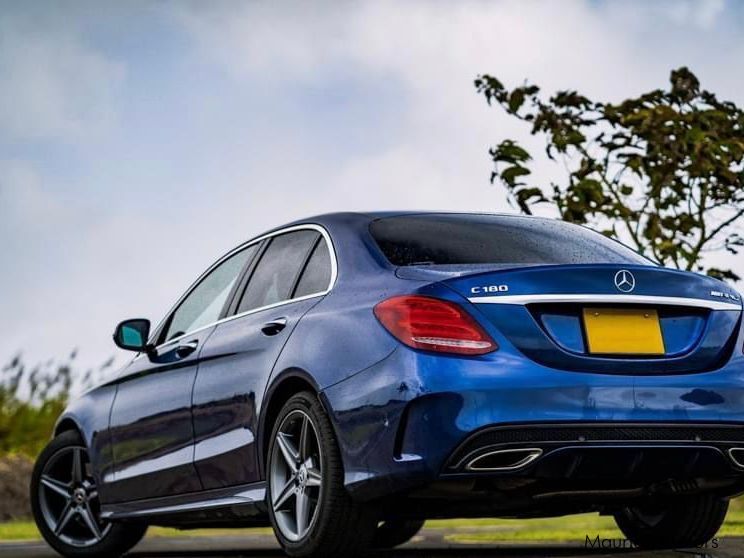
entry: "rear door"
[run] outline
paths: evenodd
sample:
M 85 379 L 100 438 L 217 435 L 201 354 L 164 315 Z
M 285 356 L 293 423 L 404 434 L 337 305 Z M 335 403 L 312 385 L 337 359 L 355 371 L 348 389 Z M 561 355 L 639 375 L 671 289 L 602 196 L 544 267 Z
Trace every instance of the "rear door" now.
M 255 482 L 259 480 L 257 437 L 258 418 L 264 393 L 274 365 L 286 341 L 299 320 L 329 290 L 332 279 L 331 247 L 325 237 L 313 227 L 278 234 L 266 240 L 256 264 L 248 271 L 231 310 L 234 317 L 219 324 L 204 348 L 194 390 L 195 465 L 205 489 Z
M 216 321 L 224 314 L 230 293 L 235 289 L 240 272 L 254 253 L 255 248 L 247 248 L 232 254 L 212 268 L 188 293 L 166 320 L 157 335 L 158 347 L 152 355 L 140 355 L 124 371 L 120 379 L 110 418 L 111 443 L 114 466 L 109 478 L 105 479 L 109 501 L 126 501 L 151 497 L 167 496 L 200 490 L 201 485 L 193 463 L 194 441 L 191 406 L 193 386 L 205 343 L 214 330 Z

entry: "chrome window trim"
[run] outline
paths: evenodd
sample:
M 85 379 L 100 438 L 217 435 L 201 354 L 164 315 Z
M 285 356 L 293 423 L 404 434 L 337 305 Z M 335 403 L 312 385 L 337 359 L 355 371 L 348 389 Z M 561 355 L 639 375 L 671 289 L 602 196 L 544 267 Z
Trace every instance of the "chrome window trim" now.
M 186 291 L 168 311 L 155 329 L 151 340 L 159 334 L 161 329 L 165 323 L 200 282 L 218 266 L 237 253 L 267 239 L 287 233 L 303 230 L 313 230 L 321 234 L 328 247 L 331 263 L 331 276 L 328 287 L 323 291 L 282 301 L 223 318 L 187 332 L 180 336 L 166 341 L 154 348 L 157 350 L 177 342 L 183 338 L 220 324 L 255 313 L 292 303 L 323 296 L 329 293 L 335 285 L 338 273 L 337 257 L 331 237 L 325 228 L 319 225 L 310 223 L 292 226 L 259 236 L 240 245 L 221 257 L 195 280 Z M 136 358 L 140 357 L 144 353 L 140 353 Z
M 742 307 L 740 303 L 692 298 L 645 295 L 607 294 L 533 294 L 531 295 L 515 295 L 468 297 L 469 301 L 476 304 L 503 304 L 524 305 L 536 303 L 556 303 L 573 302 L 599 304 L 606 303 L 649 304 L 683 306 L 718 310 L 741 311 Z

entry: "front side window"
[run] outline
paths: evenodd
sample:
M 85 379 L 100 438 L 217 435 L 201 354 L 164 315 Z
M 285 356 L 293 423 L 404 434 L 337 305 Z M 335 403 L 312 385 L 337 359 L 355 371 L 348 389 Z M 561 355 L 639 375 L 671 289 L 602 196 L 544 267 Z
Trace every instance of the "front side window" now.
M 214 322 L 218 320 L 231 290 L 244 266 L 255 253 L 258 245 L 252 245 L 235 254 L 224 261 L 209 273 L 186 297 L 172 315 L 165 331 L 161 338 L 161 342 L 170 340 Z
M 286 233 L 271 238 L 268 246 L 261 257 L 247 285 L 238 308 L 238 314 L 287 300 L 291 297 L 291 290 L 311 250 L 320 236 L 316 231 L 308 230 L 303 230 L 294 232 Z

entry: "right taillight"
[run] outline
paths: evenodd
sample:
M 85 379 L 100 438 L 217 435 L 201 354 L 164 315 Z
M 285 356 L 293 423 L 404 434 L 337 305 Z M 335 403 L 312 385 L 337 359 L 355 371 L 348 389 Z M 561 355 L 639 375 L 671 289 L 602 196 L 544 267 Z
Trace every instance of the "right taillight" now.
M 482 355 L 498 349 L 497 344 L 469 314 L 457 304 L 432 297 L 406 295 L 393 297 L 377 304 L 374 309 L 375 316 L 390 333 L 405 344 L 413 348 L 445 353 L 468 355 Z

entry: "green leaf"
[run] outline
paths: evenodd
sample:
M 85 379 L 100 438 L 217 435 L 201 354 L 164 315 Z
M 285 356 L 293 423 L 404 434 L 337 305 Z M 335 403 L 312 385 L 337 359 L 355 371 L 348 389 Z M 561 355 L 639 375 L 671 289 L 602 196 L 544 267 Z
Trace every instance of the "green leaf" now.
M 530 204 L 542 203 L 548 201 L 544 196 L 542 191 L 538 188 L 521 188 L 515 192 L 515 197 L 518 204 L 523 213 L 530 215 L 532 214 Z
M 525 99 L 525 93 L 523 89 L 519 88 L 513 91 L 509 96 L 508 106 L 510 112 L 516 113 L 523 104 Z
M 737 282 L 741 280 L 741 277 L 730 269 L 709 268 L 706 273 L 710 276 L 718 279 L 723 281 L 728 280 L 733 282 Z
M 531 155 L 524 149 L 512 140 L 505 140 L 490 151 L 494 162 L 523 163 L 532 159 Z
M 507 168 L 501 172 L 501 179 L 505 182 L 511 187 L 514 187 L 516 184 L 516 179 L 521 176 L 525 176 L 530 174 L 530 170 L 526 168 L 521 166 L 516 165 Z

